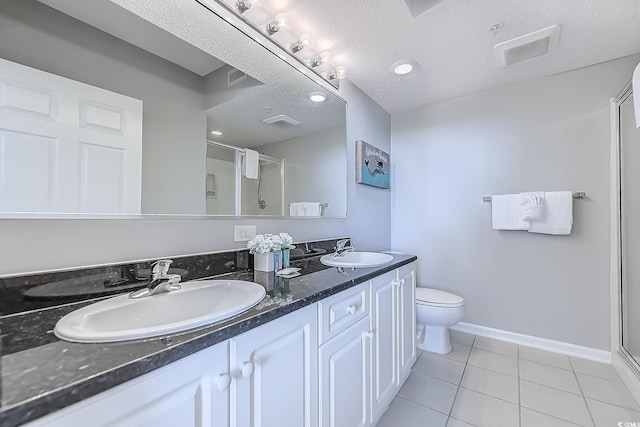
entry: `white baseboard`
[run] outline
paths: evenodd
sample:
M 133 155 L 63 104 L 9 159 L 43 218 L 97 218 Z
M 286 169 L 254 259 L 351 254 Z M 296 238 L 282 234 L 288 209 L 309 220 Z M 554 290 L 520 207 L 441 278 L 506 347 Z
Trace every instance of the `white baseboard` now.
M 526 346 L 548 351 L 558 353 L 608 364 L 612 364 L 612 357 L 611 352 L 548 339 L 496 329 L 464 322 L 461 322 L 449 328 L 451 329 L 462 332 Z

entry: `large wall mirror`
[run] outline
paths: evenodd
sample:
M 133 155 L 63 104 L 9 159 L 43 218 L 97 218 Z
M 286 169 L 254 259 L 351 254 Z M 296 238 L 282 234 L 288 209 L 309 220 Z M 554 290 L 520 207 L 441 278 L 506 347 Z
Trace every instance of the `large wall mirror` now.
M 54 217 L 83 214 L 113 217 L 150 214 L 185 215 L 346 217 L 347 202 L 345 101 L 305 75 L 215 13 L 193 0 L 143 2 L 131 0 L 95 0 L 87 3 L 74 0 L 3 0 L 0 4 L 0 206 L 0 217 Z M 321 93 L 325 102 L 313 102 L 309 95 Z

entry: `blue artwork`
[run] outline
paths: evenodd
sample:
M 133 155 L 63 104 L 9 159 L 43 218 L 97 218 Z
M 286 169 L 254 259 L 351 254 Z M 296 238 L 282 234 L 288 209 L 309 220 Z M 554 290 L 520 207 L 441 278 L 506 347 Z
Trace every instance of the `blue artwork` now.
M 359 139 L 356 143 L 356 182 L 360 183 L 386 189 L 390 187 L 390 158 L 389 154 Z

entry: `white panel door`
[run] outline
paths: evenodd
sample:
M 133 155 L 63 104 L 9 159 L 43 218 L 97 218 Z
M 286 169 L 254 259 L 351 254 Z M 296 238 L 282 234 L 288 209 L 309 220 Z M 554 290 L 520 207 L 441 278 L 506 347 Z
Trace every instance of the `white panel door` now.
M 318 424 L 317 373 L 317 305 L 313 304 L 247 332 L 231 340 L 231 372 L 234 378 L 231 387 L 231 425 L 235 427 L 273 427 L 277 426 L 314 427 Z
M 369 362 L 370 346 L 369 319 L 365 318 L 324 344 L 319 349 L 320 411 L 320 427 L 363 427 L 369 425 L 368 409 L 369 403 Z
M 371 362 L 371 394 L 372 398 L 371 411 L 371 420 L 375 423 L 384 412 L 395 396 L 397 383 L 397 366 L 398 348 L 397 343 L 398 323 L 396 281 L 396 272 L 392 271 L 371 280 L 371 329 L 374 334 L 372 343 Z
M 228 427 L 229 421 L 228 340 L 174 363 L 54 413 L 27 424 L 26 427 L 82 427 L 86 426 L 99 427 Z
M 95 213 L 140 213 L 141 193 L 142 118 L 142 101 L 118 94 L 5 60 L 0 59 L 0 212 L 72 212 Z
M 416 346 L 415 337 L 416 333 L 415 306 L 415 288 L 416 284 L 415 271 L 415 262 L 398 269 L 398 280 L 397 284 L 398 306 L 398 374 L 399 386 L 402 385 L 411 372 L 411 368 L 416 359 Z

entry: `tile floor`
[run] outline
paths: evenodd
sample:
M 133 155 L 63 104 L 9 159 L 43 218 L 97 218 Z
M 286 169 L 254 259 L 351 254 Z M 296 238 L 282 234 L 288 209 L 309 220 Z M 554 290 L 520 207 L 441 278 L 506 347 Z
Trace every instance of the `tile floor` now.
M 604 364 L 452 331 L 453 351 L 445 356 L 421 351 L 411 374 L 377 427 L 567 427 L 573 426 L 606 427 L 618 427 L 621 422 L 640 426 L 640 408 L 611 366 Z

